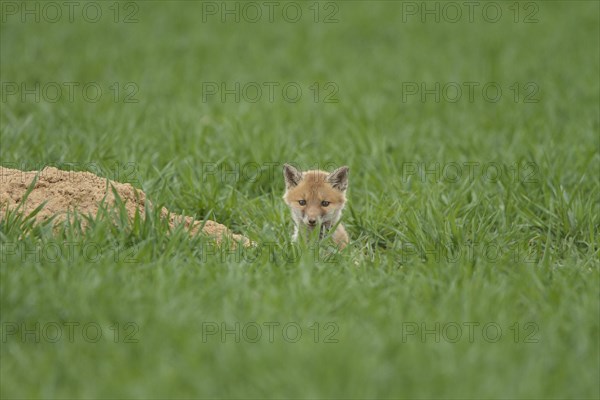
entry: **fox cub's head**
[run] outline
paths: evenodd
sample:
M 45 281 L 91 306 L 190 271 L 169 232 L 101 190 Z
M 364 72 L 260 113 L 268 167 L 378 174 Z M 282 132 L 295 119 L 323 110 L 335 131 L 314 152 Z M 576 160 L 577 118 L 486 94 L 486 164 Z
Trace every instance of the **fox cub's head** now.
M 283 197 L 286 203 L 290 208 L 295 222 L 312 228 L 320 224 L 330 227 L 338 222 L 346 201 L 345 194 L 348 184 L 348 166 L 341 167 L 330 173 L 318 170 L 313 170 L 302 172 L 290 165 L 284 164 L 284 172 L 286 191 Z

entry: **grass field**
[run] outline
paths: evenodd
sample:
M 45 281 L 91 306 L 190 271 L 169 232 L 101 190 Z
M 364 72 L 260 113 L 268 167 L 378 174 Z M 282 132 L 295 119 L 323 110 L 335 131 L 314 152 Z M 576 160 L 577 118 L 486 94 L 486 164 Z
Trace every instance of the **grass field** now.
M 209 217 L 258 242 L 257 247 L 241 251 L 218 250 L 208 238 L 171 232 L 155 217 L 141 223 L 113 225 L 100 217 L 85 235 L 73 229 L 54 230 L 13 217 L 0 221 L 1 398 L 599 398 L 600 78 L 600 5 L 595 1 L 483 2 L 471 10 L 462 3 L 373 1 L 248 3 L 183 1 L 77 2 L 72 9 L 62 3 L 2 1 L 0 34 L 1 132 L 0 162 L 6 167 L 33 170 L 48 164 L 62 169 L 85 170 L 142 188 L 153 202 L 198 219 Z M 285 188 L 280 168 L 287 161 L 302 168 L 350 166 L 349 200 L 343 219 L 353 242 L 343 253 L 334 254 L 327 244 L 291 246 L 292 221 L 281 197 Z

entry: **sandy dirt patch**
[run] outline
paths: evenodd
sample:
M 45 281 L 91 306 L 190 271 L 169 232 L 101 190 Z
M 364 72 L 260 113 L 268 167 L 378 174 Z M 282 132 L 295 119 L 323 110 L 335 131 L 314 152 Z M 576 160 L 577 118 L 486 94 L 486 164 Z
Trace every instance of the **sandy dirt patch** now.
M 14 210 L 22 203 L 21 210 L 25 215 L 29 214 L 45 201 L 47 202 L 43 209 L 35 216 L 37 221 L 41 222 L 55 215 L 55 222 L 59 223 L 66 220 L 70 212 L 76 211 L 81 214 L 95 216 L 102 201 L 109 206 L 114 206 L 115 199 L 111 186 L 115 189 L 124 204 L 129 218 L 133 219 L 137 209 L 143 218 L 146 202 L 152 207 L 144 192 L 129 184 L 112 181 L 87 172 L 64 171 L 53 167 L 47 167 L 40 171 L 23 171 L 0 167 L 0 219 L 4 217 L 6 209 Z M 248 247 L 251 243 L 247 238 L 241 235 L 232 233 L 227 227 L 214 221 L 207 220 L 203 228 L 203 232 L 215 238 L 218 243 L 228 237 Z M 162 216 L 169 219 L 169 224 L 172 228 L 182 223 L 193 235 L 202 225 L 203 221 L 196 220 L 191 217 L 173 214 L 163 207 L 160 212 Z M 32 191 L 23 204 L 23 199 L 28 189 L 37 174 L 38 179 Z

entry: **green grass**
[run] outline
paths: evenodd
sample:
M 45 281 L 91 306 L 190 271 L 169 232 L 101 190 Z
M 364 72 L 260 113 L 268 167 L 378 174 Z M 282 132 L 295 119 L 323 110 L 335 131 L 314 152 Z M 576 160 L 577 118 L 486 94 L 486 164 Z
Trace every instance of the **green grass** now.
M 236 253 L 220 252 L 206 236 L 190 237 L 180 229 L 173 232 L 149 209 L 145 221 L 130 222 L 99 213 L 84 234 L 74 225 L 55 230 L 48 224 L 35 226 L 27 215 L 12 213 L 0 221 L 1 398 L 529 398 L 599 398 L 599 346 L 600 103 L 599 4 L 591 1 L 519 3 L 519 23 L 514 23 L 514 2 L 496 2 L 504 14 L 497 24 L 484 21 L 479 7 L 471 24 L 466 13 L 458 23 L 420 19 L 402 12 L 407 2 L 338 2 L 337 23 L 314 23 L 313 2 L 298 2 L 304 17 L 297 23 L 286 22 L 276 10 L 274 21 L 244 22 L 220 22 L 220 16 L 203 16 L 203 2 L 138 2 L 137 23 L 113 23 L 114 2 L 99 3 L 104 17 L 97 24 L 84 21 L 79 7 L 71 24 L 66 9 L 57 24 L 5 14 L 0 28 L 1 132 L 0 160 L 3 166 L 34 170 L 44 165 L 88 171 L 142 188 L 155 203 L 200 219 L 207 215 L 256 241 L 259 247 Z M 349 201 L 343 219 L 353 243 L 342 254 L 332 254 L 326 245 L 295 248 L 290 245 L 291 221 L 282 199 L 284 161 L 303 167 L 350 165 Z M 251 90 L 236 103 L 233 95 L 203 98 L 211 82 L 234 84 L 277 82 L 272 103 L 266 92 L 253 104 Z M 442 88 L 449 83 L 478 82 L 471 102 L 466 91 L 455 103 L 451 85 L 439 101 L 405 92 L 415 83 L 432 89 L 437 81 Z M 301 86 L 303 95 L 294 103 L 286 101 L 279 90 L 290 81 Z M 86 101 L 80 88 L 93 81 L 104 91 L 97 102 Z M 503 90 L 498 102 L 487 101 L 480 89 L 492 81 Z M 41 101 L 30 94 L 21 99 L 20 84 L 32 89 L 39 82 Z M 63 88 L 63 97 L 54 103 L 53 81 Z M 120 2 L 119 21 L 135 9 Z M 336 8 L 322 1 L 319 20 Z M 65 82 L 79 82 L 71 102 Z M 533 9 L 538 23 L 521 22 Z M 337 87 L 336 102 L 323 101 Z M 221 333 L 239 325 L 240 335 Z M 257 323 L 263 333 L 254 344 Z M 241 175 L 225 174 L 239 166 Z M 129 93 L 138 103 L 124 102 Z

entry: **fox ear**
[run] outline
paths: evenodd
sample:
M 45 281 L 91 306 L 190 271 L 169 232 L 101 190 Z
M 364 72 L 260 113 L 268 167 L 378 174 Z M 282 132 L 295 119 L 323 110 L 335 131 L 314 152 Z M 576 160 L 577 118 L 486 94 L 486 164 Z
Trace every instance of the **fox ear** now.
M 327 176 L 327 180 L 333 187 L 343 192 L 346 191 L 348 184 L 348 175 L 349 169 L 346 165 L 335 170 Z
M 288 164 L 284 164 L 284 174 L 286 189 L 289 189 L 297 186 L 302 179 L 302 174 L 299 170 L 292 166 Z

